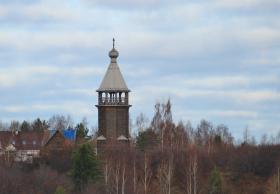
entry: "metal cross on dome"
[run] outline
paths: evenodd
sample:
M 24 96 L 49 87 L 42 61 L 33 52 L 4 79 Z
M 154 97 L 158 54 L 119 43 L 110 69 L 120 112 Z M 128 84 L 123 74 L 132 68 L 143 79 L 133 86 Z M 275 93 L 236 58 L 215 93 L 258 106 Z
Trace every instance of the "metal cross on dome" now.
M 113 37 L 113 49 L 115 46 L 115 39 Z

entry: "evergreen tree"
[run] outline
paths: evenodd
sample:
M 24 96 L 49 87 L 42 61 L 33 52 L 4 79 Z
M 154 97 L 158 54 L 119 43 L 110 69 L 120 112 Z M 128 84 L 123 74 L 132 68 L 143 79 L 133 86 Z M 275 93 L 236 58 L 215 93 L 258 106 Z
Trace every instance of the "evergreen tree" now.
M 64 188 L 62 186 L 58 186 L 56 189 L 54 194 L 65 194 L 66 193 Z
M 222 194 L 222 181 L 220 173 L 217 169 L 216 166 L 212 171 L 210 176 L 209 185 L 209 194 Z
M 154 147 L 157 146 L 158 142 L 158 137 L 156 133 L 150 128 L 145 131 L 139 132 L 138 136 L 136 138 L 136 145 L 139 150 L 144 151 L 146 150 Z
M 85 138 L 86 137 L 89 130 L 83 123 L 79 123 L 75 128 L 77 130 L 76 135 L 77 137 L 81 138 Z
M 90 144 L 83 144 L 74 152 L 73 157 L 73 162 L 71 174 L 75 187 L 76 190 L 79 191 L 83 190 L 90 180 L 91 181 L 96 181 L 101 173 L 99 169 L 98 161 L 97 161 L 93 148 Z
M 20 127 L 20 130 L 23 131 L 27 131 L 31 130 L 31 126 L 30 125 L 27 121 L 23 121 Z
M 43 120 L 43 122 L 39 119 L 41 118 L 37 118 L 33 123 L 32 125 L 32 129 L 35 131 L 42 131 L 47 130 L 49 126 L 47 124 L 45 120 Z

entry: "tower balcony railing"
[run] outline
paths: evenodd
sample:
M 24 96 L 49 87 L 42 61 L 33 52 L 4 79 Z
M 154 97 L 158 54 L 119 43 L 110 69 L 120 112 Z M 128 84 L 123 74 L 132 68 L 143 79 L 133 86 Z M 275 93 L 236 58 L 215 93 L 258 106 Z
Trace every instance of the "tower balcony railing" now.
M 119 98 L 119 97 L 114 98 L 106 97 L 101 97 L 103 98 L 99 98 L 99 105 L 126 105 L 128 104 L 128 100 L 124 97 Z

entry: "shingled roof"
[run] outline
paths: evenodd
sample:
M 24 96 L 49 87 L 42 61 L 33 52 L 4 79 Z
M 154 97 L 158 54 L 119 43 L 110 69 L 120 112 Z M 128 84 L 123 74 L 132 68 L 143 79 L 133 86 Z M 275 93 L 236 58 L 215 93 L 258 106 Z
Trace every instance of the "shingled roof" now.
M 111 63 L 110 63 L 102 82 L 97 92 L 104 91 L 125 91 L 129 92 L 129 90 L 126 84 L 116 60 L 119 54 L 117 50 L 114 48 L 114 44 L 113 47 L 113 49 L 109 52 L 109 56 L 111 59 Z
M 17 150 L 38 150 L 42 147 L 45 133 L 40 131 L 20 131 L 16 132 L 10 131 L 0 131 L 0 143 L 2 148 L 4 148 L 9 145 L 12 144 L 14 145 Z

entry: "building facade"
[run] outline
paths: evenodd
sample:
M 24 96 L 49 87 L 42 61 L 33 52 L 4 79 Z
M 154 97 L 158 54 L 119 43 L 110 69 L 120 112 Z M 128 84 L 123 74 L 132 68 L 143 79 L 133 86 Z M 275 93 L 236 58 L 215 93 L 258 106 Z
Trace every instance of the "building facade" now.
M 115 49 L 114 40 L 113 38 L 113 47 L 109 54 L 110 60 L 111 60 L 108 68 L 99 88 L 97 89 L 98 95 L 98 103 L 96 106 L 98 109 L 98 136 L 97 140 L 103 141 L 110 140 L 126 141 L 130 138 L 129 131 L 129 109 L 131 106 L 129 103 L 129 93 L 130 91 L 127 86 L 121 72 L 117 62 L 117 59 L 119 55 L 118 51 Z
M 68 147 L 74 145 L 76 140 L 76 130 L 74 129 L 68 129 L 70 130 L 64 129 L 66 130 L 50 130 L 48 131 L 50 135 L 49 136 L 49 137 L 44 144 L 44 146 L 43 150 L 46 152 L 56 150 L 54 151 L 59 151 L 65 149 L 65 147 Z
M 17 162 L 32 162 L 33 158 L 38 158 L 40 153 L 40 150 L 44 142 L 45 137 L 45 133 L 42 131 L 23 131 L 25 132 L 17 131 L 0 131 L 0 157 L 5 158 L 5 160 L 11 160 L 11 159 Z
M 33 131 L 0 131 L 0 159 L 4 159 L 8 161 L 23 162 L 32 162 L 34 158 L 38 158 L 41 157 L 41 152 L 47 152 L 55 150 L 62 150 L 70 146 L 75 144 L 76 138 L 76 130 L 72 129 L 73 130 L 55 130 Z

